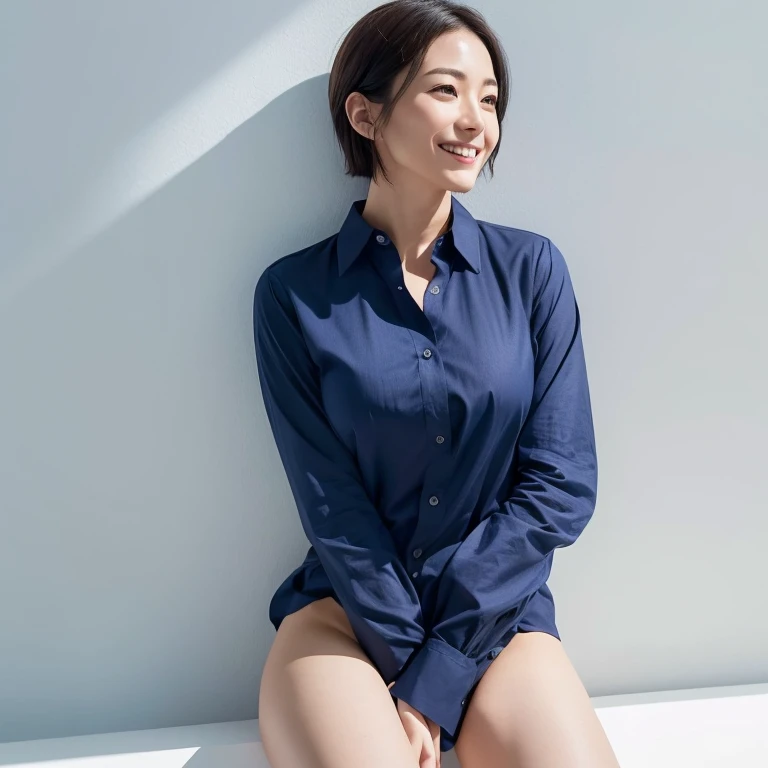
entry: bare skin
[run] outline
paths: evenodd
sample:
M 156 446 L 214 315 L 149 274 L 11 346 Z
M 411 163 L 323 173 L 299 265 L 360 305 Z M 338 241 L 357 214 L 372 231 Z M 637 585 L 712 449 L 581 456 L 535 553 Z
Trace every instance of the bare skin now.
M 454 749 L 462 768 L 608 768 L 621 768 L 582 681 L 559 640 L 546 632 L 521 632 L 516 634 L 487 670 L 474 692 Z
M 259 697 L 259 723 L 263 747 L 272 768 L 359 768 L 440 768 L 439 728 L 400 699 L 395 708 L 387 686 L 357 641 L 343 609 L 331 596 L 311 603 L 283 620 L 265 664 Z M 619 768 L 619 764 L 582 683 L 559 640 L 544 632 L 518 632 L 485 672 L 469 703 L 454 751 L 462 768 Z
M 435 746 L 426 724 L 413 713 L 400 714 L 382 677 L 358 643 L 344 611 L 332 597 L 313 602 L 285 618 L 279 628 L 264 667 L 259 694 L 259 725 L 262 744 L 271 768 L 422 768 L 436 768 L 434 754 L 430 757 L 428 748 Z
M 354 92 L 347 97 L 346 108 L 351 125 L 362 135 L 375 142 L 392 182 L 371 180 L 363 218 L 374 227 L 387 232 L 400 255 L 405 285 L 422 311 L 424 294 L 436 268 L 430 261 L 435 241 L 448 228 L 452 192 L 468 192 L 500 138 L 493 98 L 498 90 L 484 81 L 494 76 L 492 61 L 482 41 L 467 30 L 455 30 L 438 37 L 429 48 L 418 75 L 395 108 L 388 126 L 373 131 L 381 106 Z M 283 620 L 264 668 L 259 699 L 259 720 L 263 745 L 272 768 L 440 768 L 439 727 L 404 701 L 394 706 L 386 683 L 358 644 L 344 611 L 333 598 L 324 598 L 301 609 Z M 617 761 L 583 684 L 558 639 L 541 631 L 516 634 L 488 668 L 470 700 L 454 750 L 463 768 L 619 768 Z M 481 147 L 476 163 L 464 165 L 451 158 L 437 145 L 454 141 Z M 427 73 L 435 67 L 450 67 L 466 73 L 466 78 Z M 404 80 L 404 70 L 395 81 L 395 91 Z
M 404 284 L 422 311 L 425 292 L 436 271 L 436 266 L 433 264 L 427 274 L 415 274 L 411 272 L 409 267 L 403 266 L 404 280 Z

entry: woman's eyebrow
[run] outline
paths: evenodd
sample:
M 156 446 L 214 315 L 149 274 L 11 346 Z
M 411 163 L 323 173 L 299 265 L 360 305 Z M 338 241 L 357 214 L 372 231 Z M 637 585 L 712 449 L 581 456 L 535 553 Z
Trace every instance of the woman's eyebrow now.
M 437 67 L 424 74 L 424 77 L 435 74 L 444 74 L 452 76 L 460 80 L 467 80 L 467 75 L 463 72 L 456 69 L 444 67 Z M 483 85 L 498 86 L 496 79 L 492 78 L 488 78 L 483 81 Z

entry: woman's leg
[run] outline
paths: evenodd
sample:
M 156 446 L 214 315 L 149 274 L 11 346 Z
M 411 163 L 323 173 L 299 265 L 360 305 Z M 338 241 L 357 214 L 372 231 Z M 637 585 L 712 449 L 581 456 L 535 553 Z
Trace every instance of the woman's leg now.
M 286 617 L 280 625 L 263 670 L 259 696 L 259 727 L 264 750 L 271 768 L 418 768 L 418 759 L 408 738 L 384 680 L 358 643 L 343 609 L 331 596 L 314 602 Z
M 583 684 L 559 640 L 547 632 L 532 631 L 517 633 L 486 670 L 469 701 L 454 750 L 463 768 L 619 768 L 619 764 Z

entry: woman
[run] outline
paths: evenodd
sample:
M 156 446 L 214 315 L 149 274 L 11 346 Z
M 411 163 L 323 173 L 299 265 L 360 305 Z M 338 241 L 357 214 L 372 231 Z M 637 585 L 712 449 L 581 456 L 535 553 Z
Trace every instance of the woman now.
M 370 178 L 368 197 L 353 203 L 339 233 L 272 262 L 257 283 L 254 304 L 254 331 L 260 383 L 266 411 L 310 547 L 304 562 L 285 579 L 270 602 L 270 619 L 278 631 L 262 675 L 258 715 L 264 749 L 273 768 L 434 768 L 453 745 L 463 768 L 551 767 L 615 768 L 618 764 L 582 683 L 561 646 L 548 581 L 554 550 L 572 544 L 591 518 L 596 500 L 597 460 L 578 308 L 564 257 L 544 235 L 475 219 L 451 194 L 471 190 L 482 166 L 494 167 L 508 95 L 507 63 L 502 47 L 477 10 L 442 0 L 396 0 L 372 10 L 349 31 L 335 59 L 329 82 L 330 109 L 349 175 Z

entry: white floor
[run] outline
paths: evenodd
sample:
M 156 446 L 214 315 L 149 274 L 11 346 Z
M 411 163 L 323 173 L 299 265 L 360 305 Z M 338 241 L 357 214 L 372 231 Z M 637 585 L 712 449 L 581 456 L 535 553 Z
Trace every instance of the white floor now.
M 593 698 L 593 703 L 623 768 L 768 768 L 768 684 L 750 685 Z M 260 743 L 258 720 L 0 744 L 0 766 L 31 768 L 220 768 L 270 768 Z M 460 768 L 454 752 L 443 755 L 443 768 Z

